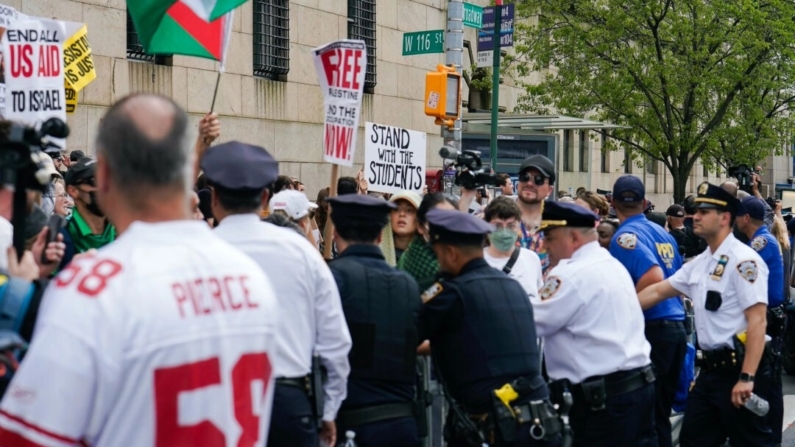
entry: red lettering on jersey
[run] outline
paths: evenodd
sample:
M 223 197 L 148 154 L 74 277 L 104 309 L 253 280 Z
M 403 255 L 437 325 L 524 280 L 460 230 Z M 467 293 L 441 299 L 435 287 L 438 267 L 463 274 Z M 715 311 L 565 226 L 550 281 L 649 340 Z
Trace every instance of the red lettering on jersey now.
M 249 298 L 250 298 L 249 290 L 246 286 L 245 282 L 248 278 L 243 275 L 240 279 L 240 284 L 244 295 L 244 299 L 248 308 L 255 309 L 259 307 L 258 303 L 254 302 L 252 303 Z
M 189 446 L 218 447 L 226 446 L 226 439 L 223 431 L 206 419 L 194 425 L 179 425 L 179 393 L 222 384 L 219 357 L 209 359 L 172 367 L 160 368 L 154 371 L 155 415 L 155 447 Z M 262 382 L 262 397 L 266 396 L 272 372 L 272 366 L 266 353 L 249 353 L 241 356 L 231 370 L 232 402 L 235 418 L 241 429 L 236 445 L 240 447 L 252 447 L 262 443 L 259 439 L 260 414 L 256 414 L 252 393 L 252 384 L 256 381 Z
M 220 369 L 220 362 L 217 357 L 197 362 L 168 368 L 161 368 L 154 371 L 155 408 L 157 417 L 155 419 L 155 442 L 157 446 L 191 445 L 214 446 L 222 447 L 226 445 L 225 434 L 210 421 L 205 420 L 193 425 L 179 425 L 179 393 L 221 384 Z
M 210 315 L 214 313 L 247 309 L 256 309 L 260 306 L 257 301 L 252 301 L 250 291 L 245 282 L 250 279 L 246 276 L 236 277 L 228 276 L 222 279 L 216 278 L 201 278 L 181 283 L 173 283 L 171 287 L 181 319 L 186 317 L 186 304 L 190 301 L 194 316 Z M 240 292 L 237 292 L 239 283 Z M 234 299 L 239 296 L 238 300 Z
M 242 308 L 243 304 L 241 303 L 234 303 L 232 294 L 230 291 L 229 283 L 235 280 L 233 277 L 228 276 L 223 278 L 225 291 L 231 308 L 235 310 Z
M 208 278 L 208 288 L 212 296 L 213 300 L 217 305 L 221 311 L 226 311 L 226 307 L 223 299 L 223 295 L 221 285 L 218 279 L 214 278 Z
M 110 259 L 101 259 L 96 262 L 84 276 L 80 274 L 85 271 L 85 265 L 80 265 L 81 260 L 71 263 L 57 278 L 55 282 L 57 287 L 67 287 L 73 283 L 77 278 L 83 276 L 78 284 L 77 291 L 90 297 L 95 297 L 103 291 L 107 285 L 109 280 L 122 271 L 122 265 Z
M 179 310 L 180 316 L 181 318 L 185 318 L 185 314 L 183 310 L 182 306 L 188 299 L 184 287 L 178 283 L 173 283 L 172 286 L 172 290 L 175 298 L 177 302 L 177 306 Z

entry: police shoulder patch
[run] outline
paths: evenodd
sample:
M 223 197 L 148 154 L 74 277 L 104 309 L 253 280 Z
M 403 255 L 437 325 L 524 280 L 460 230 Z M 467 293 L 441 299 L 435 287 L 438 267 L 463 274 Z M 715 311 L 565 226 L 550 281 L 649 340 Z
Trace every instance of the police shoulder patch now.
M 423 304 L 431 300 L 440 294 L 444 289 L 444 288 L 440 282 L 436 282 L 425 291 L 421 296 Z
M 737 268 L 742 278 L 751 283 L 754 283 L 757 278 L 758 274 L 758 270 L 756 262 L 752 260 L 749 260 L 738 263 Z
M 618 236 L 617 241 L 618 245 L 622 248 L 630 250 L 635 249 L 637 242 L 637 236 L 633 233 L 623 233 Z
M 751 242 L 751 246 L 754 250 L 758 252 L 765 248 L 767 244 L 767 239 L 762 236 L 756 236 Z
M 559 289 L 562 283 L 560 279 L 554 276 L 549 276 L 546 280 L 539 292 L 539 295 L 542 301 L 550 299 L 554 296 Z

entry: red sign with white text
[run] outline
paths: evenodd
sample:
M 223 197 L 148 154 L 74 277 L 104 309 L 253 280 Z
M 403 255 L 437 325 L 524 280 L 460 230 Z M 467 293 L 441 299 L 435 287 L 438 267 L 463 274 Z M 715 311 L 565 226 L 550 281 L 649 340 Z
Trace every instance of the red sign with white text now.
M 314 60 L 320 86 L 324 96 L 324 126 L 323 149 L 324 161 L 349 167 L 353 164 L 367 62 L 366 44 L 362 41 L 352 40 L 339 40 L 313 50 Z

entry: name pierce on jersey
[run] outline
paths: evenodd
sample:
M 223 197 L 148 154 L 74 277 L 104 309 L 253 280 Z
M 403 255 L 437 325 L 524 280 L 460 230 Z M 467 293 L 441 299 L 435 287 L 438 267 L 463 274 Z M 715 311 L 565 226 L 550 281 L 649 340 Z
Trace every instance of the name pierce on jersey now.
M 229 312 L 241 310 L 258 308 L 259 304 L 250 300 L 249 289 L 246 284 L 247 276 L 234 277 L 229 275 L 222 278 L 199 278 L 192 281 L 173 283 L 171 287 L 176 301 L 181 319 L 186 317 L 188 312 L 192 311 L 194 316 L 199 316 L 222 312 Z

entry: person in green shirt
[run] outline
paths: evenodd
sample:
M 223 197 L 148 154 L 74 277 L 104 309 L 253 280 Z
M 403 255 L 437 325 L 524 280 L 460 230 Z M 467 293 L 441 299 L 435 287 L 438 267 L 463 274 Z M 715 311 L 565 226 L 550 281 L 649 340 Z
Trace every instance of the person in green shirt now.
M 75 205 L 72 214 L 65 227 L 61 230 L 66 246 L 66 251 L 61 265 L 61 269 L 70 263 L 74 255 L 93 249 L 98 249 L 114 241 L 116 236 L 116 229 L 107 219 L 98 205 L 95 194 L 96 190 L 94 179 L 96 163 L 93 159 L 85 157 L 72 164 L 66 173 L 65 180 L 67 193 L 72 197 Z

